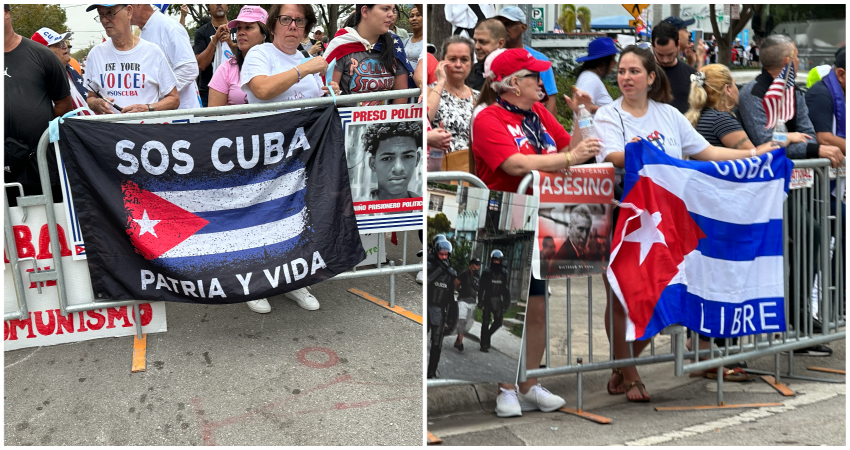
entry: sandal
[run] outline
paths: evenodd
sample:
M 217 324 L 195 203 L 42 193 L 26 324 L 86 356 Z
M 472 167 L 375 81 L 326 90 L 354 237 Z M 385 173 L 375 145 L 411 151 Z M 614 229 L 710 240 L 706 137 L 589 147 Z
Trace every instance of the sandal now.
M 629 384 L 626 390 L 626 393 L 633 388 L 637 388 L 639 393 L 641 394 L 641 400 L 634 400 L 627 397 L 627 400 L 631 402 L 650 402 L 650 398 L 648 393 L 645 388 L 645 385 L 641 381 L 637 380 Z
M 615 390 L 617 389 L 612 390 L 611 385 L 611 380 L 609 379 L 607 386 L 607 390 L 610 395 L 620 395 L 626 393 L 627 389 L 619 390 Z M 613 368 L 612 378 L 613 380 L 614 375 L 620 375 L 621 380 L 624 380 L 623 372 L 621 368 Z M 622 381 L 615 387 L 619 388 L 623 386 L 623 381 Z
M 733 368 L 727 368 L 723 373 L 723 380 L 733 382 L 742 382 L 751 381 L 755 378 L 749 376 L 743 369 L 739 367 Z M 716 380 L 719 367 L 718 369 L 706 372 L 705 374 L 705 378 Z

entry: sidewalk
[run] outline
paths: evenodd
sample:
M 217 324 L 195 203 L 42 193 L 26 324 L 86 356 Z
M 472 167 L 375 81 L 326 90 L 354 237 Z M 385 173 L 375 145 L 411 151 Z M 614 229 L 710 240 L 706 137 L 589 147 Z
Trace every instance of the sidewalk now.
M 389 301 L 388 277 L 325 282 L 310 288 L 322 305 L 319 311 L 306 311 L 282 296 L 269 299 L 273 309 L 270 314 L 256 314 L 242 304 L 220 306 L 167 304 L 168 332 L 147 335 L 147 372 L 130 373 L 133 342 L 132 336 L 5 352 L 5 445 L 420 445 L 422 441 L 422 325 L 347 292 L 352 287 Z M 396 276 L 396 304 L 421 316 L 422 292 L 413 272 Z M 408 241 L 408 263 L 415 263 L 418 240 L 412 232 Z M 387 242 L 388 256 L 400 264 L 401 248 Z

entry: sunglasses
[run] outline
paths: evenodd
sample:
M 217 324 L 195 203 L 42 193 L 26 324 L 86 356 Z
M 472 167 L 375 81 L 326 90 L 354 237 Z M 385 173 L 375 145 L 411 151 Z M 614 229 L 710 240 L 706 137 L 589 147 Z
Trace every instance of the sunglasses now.
M 61 42 L 54 44 L 50 45 L 50 47 L 57 47 L 61 49 L 67 49 L 71 47 L 64 41 L 61 41 Z
M 540 77 L 540 73 L 538 72 L 533 72 L 531 73 L 523 76 L 520 78 L 528 78 L 532 77 L 536 79 L 539 83 Z

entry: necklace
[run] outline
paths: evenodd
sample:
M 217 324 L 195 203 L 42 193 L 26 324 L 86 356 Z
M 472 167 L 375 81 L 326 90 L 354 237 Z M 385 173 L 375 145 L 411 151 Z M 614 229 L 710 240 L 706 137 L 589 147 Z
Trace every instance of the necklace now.
M 444 88 L 451 95 L 458 98 L 461 98 L 461 95 L 466 93 L 469 86 L 463 85 L 461 89 L 457 90 L 453 89 L 453 87 L 447 84 Z

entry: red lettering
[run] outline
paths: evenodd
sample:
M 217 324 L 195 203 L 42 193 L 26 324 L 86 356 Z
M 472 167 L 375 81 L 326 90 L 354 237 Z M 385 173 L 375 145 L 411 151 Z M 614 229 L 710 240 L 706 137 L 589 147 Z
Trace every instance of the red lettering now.
M 59 335 L 63 334 L 63 327 L 69 334 L 74 332 L 74 328 L 73 313 L 69 313 L 68 315 L 64 316 L 60 315 L 60 310 L 56 309 L 57 310 L 53 310 L 57 320 L 56 334 Z
M 86 328 L 85 321 L 84 312 L 80 311 L 79 313 L 78 311 L 79 316 L 79 320 L 80 328 L 76 331 L 79 332 L 83 332 L 88 331 L 88 328 Z
M 114 323 L 116 319 L 120 319 L 124 321 L 123 327 L 131 327 L 132 325 L 128 316 L 128 306 L 122 306 L 117 308 L 106 308 L 108 316 L 108 323 L 106 328 L 109 329 L 116 327 Z
M 48 259 L 53 257 L 53 256 L 50 250 L 50 242 L 49 229 L 47 224 L 44 224 L 41 228 L 39 234 L 39 252 L 35 259 Z M 61 226 L 57 224 L 57 232 L 59 239 L 61 257 L 72 256 L 72 253 L 68 245 L 64 230 Z
M 153 316 L 152 306 L 149 304 L 141 304 L 139 306 L 142 326 L 145 326 L 151 323 Z
M 35 322 L 36 328 L 39 334 L 46 336 L 50 335 L 54 333 L 55 329 L 56 322 L 53 310 L 48 310 L 46 311 L 38 311 L 34 313 L 35 318 Z M 45 326 L 42 319 L 42 314 L 48 315 L 48 322 Z
M 4 341 L 8 340 L 10 331 L 9 324 L 9 322 L 8 321 L 4 321 Z
M 32 314 L 30 313 L 28 318 L 24 320 L 17 319 L 5 322 L 9 325 L 8 339 L 13 341 L 18 339 L 17 332 L 18 329 L 24 330 L 27 329 L 28 331 L 27 338 L 35 338 L 36 336 L 33 331 Z
M 12 227 L 15 237 L 15 241 L 18 251 L 18 257 L 19 259 L 27 257 L 35 257 L 36 254 L 35 249 L 32 243 L 32 234 L 28 225 L 16 225 Z
M 115 86 L 115 77 L 114 73 L 109 73 L 106 78 L 107 82 L 107 86 L 110 88 L 114 88 Z
M 88 311 L 86 312 L 89 317 L 96 320 L 93 324 L 90 319 L 87 322 L 88 327 L 93 330 L 98 330 L 102 328 L 106 321 L 105 317 L 100 313 L 96 311 L 103 311 L 100 309 L 93 311 Z

